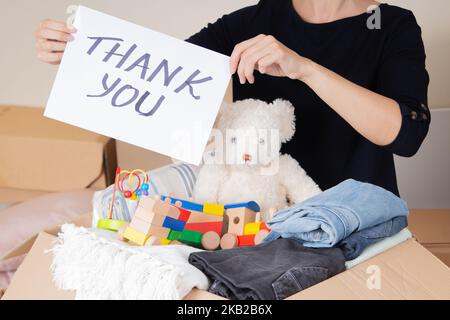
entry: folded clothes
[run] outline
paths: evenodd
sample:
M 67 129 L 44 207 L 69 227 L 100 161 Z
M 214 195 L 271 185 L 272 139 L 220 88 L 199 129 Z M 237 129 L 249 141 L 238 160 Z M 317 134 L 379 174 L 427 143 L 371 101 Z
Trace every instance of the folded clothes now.
M 270 241 L 281 237 L 299 240 L 307 247 L 332 247 L 355 232 L 369 228 L 390 220 L 395 217 L 408 215 L 408 209 L 404 201 L 392 193 L 380 187 L 370 184 L 349 179 L 307 200 L 278 212 L 268 223 L 272 231 L 264 241 Z
M 343 252 L 344 256 L 347 261 L 352 260 L 358 257 L 366 247 L 398 233 L 408 225 L 406 216 L 400 216 L 392 219 L 388 221 L 369 228 L 358 231 L 352 234 L 348 237 L 344 239 L 337 245 Z
M 376 243 L 370 245 L 365 249 L 361 253 L 357 258 L 345 262 L 346 269 L 350 269 L 370 259 L 375 256 L 396 246 L 412 238 L 412 234 L 407 227 L 398 233 L 392 236 L 386 238 Z
M 289 239 L 280 239 L 264 243 L 251 247 L 242 247 L 226 250 L 210 252 L 206 251 L 190 253 L 189 262 L 205 273 L 212 282 L 209 291 L 230 299 L 252 300 L 269 299 L 283 299 L 289 296 L 329 278 L 345 270 L 345 260 L 341 250 L 337 248 L 326 248 L 320 249 L 306 248 L 297 241 Z

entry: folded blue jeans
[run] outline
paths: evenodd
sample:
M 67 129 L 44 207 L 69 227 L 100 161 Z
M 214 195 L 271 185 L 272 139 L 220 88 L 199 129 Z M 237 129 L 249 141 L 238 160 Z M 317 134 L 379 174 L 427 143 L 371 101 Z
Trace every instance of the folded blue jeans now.
M 206 274 L 212 283 L 208 291 L 230 299 L 249 300 L 266 300 L 283 299 L 329 278 L 345 270 L 345 260 L 341 250 L 337 248 L 324 248 L 320 249 L 306 248 L 297 241 L 289 239 L 277 239 L 277 240 L 255 246 L 241 247 L 226 250 L 212 251 L 205 251 L 190 253 L 189 262 Z
M 281 237 L 295 239 L 303 243 L 307 247 L 332 247 L 355 232 L 366 229 L 400 216 L 407 217 L 408 209 L 404 201 L 392 193 L 382 188 L 371 184 L 349 179 L 311 198 L 280 211 L 267 223 L 271 231 L 264 241 L 270 241 Z
M 344 239 L 337 245 L 342 251 L 346 260 L 346 261 L 356 259 L 362 252 L 366 247 L 396 234 L 408 226 L 407 218 L 403 216 L 399 216 L 392 219 L 388 221 L 366 229 L 356 232 L 352 234 L 348 237 Z

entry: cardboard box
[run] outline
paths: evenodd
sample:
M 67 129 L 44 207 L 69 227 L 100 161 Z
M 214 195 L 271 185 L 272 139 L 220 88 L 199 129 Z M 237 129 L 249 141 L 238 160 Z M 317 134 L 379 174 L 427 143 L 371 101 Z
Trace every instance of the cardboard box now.
M 43 109 L 11 106 L 0 106 L 0 188 L 24 190 L 31 192 L 41 191 L 45 192 L 58 191 L 66 191 L 91 187 L 96 188 L 105 188 L 113 182 L 117 163 L 115 140 L 43 117 Z
M 446 264 L 450 267 L 450 209 L 416 209 L 411 211 L 409 218 L 409 225 L 410 229 L 421 244 L 435 255 Z
M 450 299 L 450 269 L 414 239 L 411 239 L 374 257 L 355 267 L 294 295 L 287 299 L 302 299 Z M 2 299 L 56 299 L 61 300 L 74 299 L 74 292 L 58 290 L 53 283 L 49 269 L 52 259 L 51 254 L 44 252 L 53 246 L 55 235 L 58 230 L 57 228 L 40 233 L 26 258 L 14 276 L 10 286 L 6 291 Z M 214 300 L 223 298 L 205 291 L 194 289 L 184 299 L 189 300 Z M 90 215 L 81 217 L 77 222 L 79 225 L 90 226 Z

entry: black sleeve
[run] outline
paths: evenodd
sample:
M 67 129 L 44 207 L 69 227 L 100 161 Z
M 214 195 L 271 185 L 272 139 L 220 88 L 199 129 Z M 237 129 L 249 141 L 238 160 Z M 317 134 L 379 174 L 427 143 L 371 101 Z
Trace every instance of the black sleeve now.
M 427 90 L 429 82 L 429 77 L 425 67 L 425 51 L 421 35 L 421 30 L 412 12 L 407 11 L 407 13 L 399 19 L 397 26 L 390 34 L 385 46 L 377 81 L 378 93 L 393 99 L 398 102 L 402 116 L 402 122 L 400 130 L 397 136 L 393 142 L 384 148 L 395 154 L 408 157 L 413 155 L 417 152 L 428 132 L 430 121 L 430 113 L 427 104 Z
M 246 7 L 223 16 L 213 23 L 210 23 L 199 32 L 186 39 L 186 41 L 226 55 L 231 55 L 235 45 L 249 38 L 249 27 L 250 21 L 252 21 L 255 15 L 258 5 Z

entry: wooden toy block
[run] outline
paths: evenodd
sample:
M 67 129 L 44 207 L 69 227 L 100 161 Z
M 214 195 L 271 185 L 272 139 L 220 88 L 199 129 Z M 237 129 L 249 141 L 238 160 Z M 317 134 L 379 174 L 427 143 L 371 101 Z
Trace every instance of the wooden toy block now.
M 263 242 L 263 241 L 267 236 L 267 235 L 271 232 L 265 229 L 264 229 L 262 230 L 261 230 L 256 234 L 254 239 L 255 245 L 257 245 Z
M 136 209 L 133 217 L 137 217 L 143 220 L 150 222 L 153 217 L 154 213 L 153 214 L 152 208 L 145 208 L 139 205 L 138 205 Z
M 167 238 L 170 232 L 170 229 L 164 227 L 153 225 L 151 225 L 148 234 L 152 236 L 156 236 L 162 238 Z
M 184 229 L 198 232 L 205 233 L 209 231 L 213 231 L 220 235 L 222 234 L 222 230 L 223 222 L 202 222 L 198 223 L 188 223 L 186 224 Z
M 153 208 L 156 202 L 160 200 L 156 200 L 150 197 L 142 197 L 139 201 L 138 205 L 134 214 L 134 217 L 138 217 L 149 222 L 151 222 L 153 212 Z
M 255 235 L 253 234 L 249 235 L 241 235 L 237 237 L 238 239 L 238 245 L 239 247 L 244 246 L 254 246 L 255 244 Z
M 155 198 L 148 196 L 142 196 L 139 200 L 138 206 L 144 209 L 147 209 L 151 211 L 154 205 L 157 201 L 160 201 L 156 198 Z
M 123 237 L 136 244 L 141 246 L 145 244 L 145 243 L 149 237 L 148 235 L 138 231 L 129 226 L 128 226 L 125 231 Z
M 203 234 L 199 232 L 184 229 L 181 233 L 180 236 L 179 241 L 195 247 L 202 248 L 202 245 L 201 240 L 203 236 Z
M 260 208 L 258 204 L 254 201 L 252 201 L 248 202 L 238 203 L 225 205 L 224 208 L 227 209 L 236 208 L 245 207 L 256 212 L 260 212 Z
M 182 231 L 170 230 L 169 234 L 167 238 L 170 240 L 178 240 L 180 238 L 181 232 Z
M 185 227 L 186 222 L 180 220 L 174 219 L 170 217 L 165 217 L 165 219 L 162 226 L 166 228 L 171 229 L 178 231 L 182 231 Z
M 180 216 L 179 214 L 178 220 L 180 220 L 186 222 L 187 222 L 190 216 L 190 213 L 192 213 L 188 210 L 184 209 L 180 207 L 180 208 L 177 209 L 180 211 Z
M 270 229 L 265 222 L 262 222 L 260 226 L 260 230 L 266 230 L 270 232 L 271 231 Z
M 260 229 L 261 223 L 262 222 L 251 222 L 246 224 L 245 223 L 244 230 L 244 235 L 249 235 L 253 234 L 253 235 L 257 234 Z
M 244 235 L 244 227 L 247 223 L 254 222 L 256 216 L 256 212 L 245 207 L 238 208 L 233 208 L 227 209 L 225 213 L 228 217 L 228 228 L 227 233 L 233 233 L 237 235 Z
M 159 215 L 152 213 L 145 219 L 140 218 L 142 217 L 133 217 L 133 218 L 130 224 L 132 224 L 134 229 L 141 230 L 141 233 L 145 231 L 147 227 L 146 228 L 145 223 L 148 225 L 163 226 L 163 224 L 166 218 L 167 217 Z M 142 229 L 138 228 L 140 227 L 144 228 Z
M 220 245 L 220 239 L 221 241 L 220 235 L 213 231 L 209 231 L 205 233 L 204 233 L 201 240 L 202 247 L 207 250 L 216 250 Z
M 209 214 L 221 216 L 223 216 L 224 212 L 224 206 L 222 205 L 211 203 L 204 203 L 203 206 L 203 212 Z
M 150 236 L 147 240 L 144 245 L 147 246 L 161 245 L 160 244 L 160 238 L 155 236 Z
M 182 245 L 182 243 L 176 240 L 173 240 L 173 242 L 172 240 L 170 244 L 173 245 Z
M 187 222 L 187 223 L 191 223 L 210 222 L 222 222 L 223 220 L 223 216 L 219 216 L 210 214 L 206 214 L 202 212 L 192 211 L 191 210 L 189 218 Z
M 171 240 L 165 238 L 161 238 L 160 240 L 160 244 L 163 245 L 169 245 L 171 242 Z
M 223 249 L 230 249 L 234 248 L 238 246 L 238 240 L 237 235 L 229 233 L 228 233 L 224 235 L 223 235 L 220 241 L 220 247 Z
M 130 227 L 137 231 L 138 231 L 147 235 L 149 234 L 150 226 L 151 228 L 151 223 L 138 217 L 133 217 L 133 218 L 130 224 Z
M 174 206 L 163 201 L 157 201 L 153 207 L 153 212 L 156 214 L 164 216 L 168 216 L 175 219 L 178 219 L 180 212 L 177 207 Z
M 125 224 L 122 224 L 118 231 L 118 238 L 122 241 L 126 241 L 128 240 L 124 238 L 124 234 L 126 229 L 129 225 L 128 223 L 123 223 Z
M 170 200 L 173 205 L 179 201 L 181 202 L 181 208 L 188 210 L 203 212 L 203 206 L 204 205 L 193 202 L 181 199 L 179 199 L 171 197 Z M 169 197 L 163 196 L 161 196 L 161 199 L 164 200 Z

